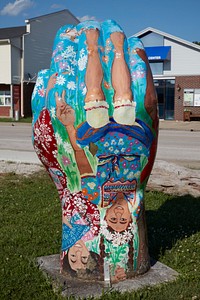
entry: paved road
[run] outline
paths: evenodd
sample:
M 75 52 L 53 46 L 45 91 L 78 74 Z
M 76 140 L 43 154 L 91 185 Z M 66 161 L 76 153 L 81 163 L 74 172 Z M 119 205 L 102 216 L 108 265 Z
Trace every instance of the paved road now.
M 188 131 L 164 130 L 160 130 L 159 135 L 159 140 L 157 154 L 157 159 L 173 162 L 176 162 L 181 165 L 190 166 L 194 168 L 200 168 L 200 132 Z
M 12 161 L 28 163 L 40 163 L 40 162 L 33 148 L 32 144 L 31 135 L 32 137 L 31 126 L 30 124 L 17 124 L 13 126 L 11 123 L 6 124 L 4 123 L 0 124 L 0 160 Z
M 191 131 L 171 130 L 167 130 L 161 129 L 159 135 L 159 141 L 157 155 L 157 159 L 180 163 L 180 164 L 184 165 L 184 161 L 186 165 L 192 162 L 196 167 L 200 169 L 200 131 Z M 6 124 L 4 123 L 0 124 L 0 160 L 5 160 L 22 162 L 31 163 L 40 163 L 34 151 L 31 140 L 31 128 L 30 124 L 17 124 L 13 126 L 11 123 Z M 196 166 L 199 164 L 199 167 Z

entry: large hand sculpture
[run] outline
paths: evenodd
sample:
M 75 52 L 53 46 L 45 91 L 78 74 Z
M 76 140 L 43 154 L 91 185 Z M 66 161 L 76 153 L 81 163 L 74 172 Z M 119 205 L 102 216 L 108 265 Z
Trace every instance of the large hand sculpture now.
M 146 272 L 150 269 L 145 221 L 144 198 L 144 193 L 148 178 L 151 172 L 156 153 L 158 129 L 157 102 L 150 67 L 142 44 L 138 38 L 133 37 L 127 40 L 121 28 L 113 21 L 108 20 L 102 23 L 91 21 L 80 23 L 75 27 L 68 25 L 61 28 L 56 35 L 50 69 L 39 72 L 32 98 L 33 122 L 33 142 L 35 150 L 54 182 L 58 191 L 62 207 L 62 232 L 61 271 L 67 275 L 85 279 L 104 280 L 105 276 L 109 276 L 112 282 L 127 279 Z M 104 269 L 105 265 L 109 272 L 105 274 Z

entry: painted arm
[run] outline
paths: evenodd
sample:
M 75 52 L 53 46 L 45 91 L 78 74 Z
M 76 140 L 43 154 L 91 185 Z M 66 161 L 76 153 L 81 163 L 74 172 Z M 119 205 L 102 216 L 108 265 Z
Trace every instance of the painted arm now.
M 55 93 L 56 103 L 56 113 L 57 117 L 60 121 L 65 127 L 67 132 L 68 133 L 71 144 L 74 151 L 76 161 L 80 174 L 80 175 L 89 174 L 93 174 L 93 172 L 85 153 L 83 149 L 77 144 L 76 139 L 76 130 L 74 126 L 75 118 L 75 116 L 74 109 L 69 105 L 65 102 L 65 91 L 62 92 L 62 97 L 59 97 L 58 93 L 57 92 Z

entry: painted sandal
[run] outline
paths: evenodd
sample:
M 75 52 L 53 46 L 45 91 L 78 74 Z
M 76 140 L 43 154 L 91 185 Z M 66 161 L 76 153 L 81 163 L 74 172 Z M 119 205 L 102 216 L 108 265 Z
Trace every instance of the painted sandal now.
M 109 123 L 108 107 L 109 107 L 107 102 L 104 100 L 99 100 L 95 101 L 86 102 L 84 107 L 86 111 L 86 119 L 89 125 L 94 128 L 100 128 L 104 126 Z
M 132 101 L 127 99 L 122 99 L 124 100 L 119 100 L 115 101 L 114 106 L 114 110 L 113 117 L 115 121 L 119 124 L 127 125 L 131 125 L 130 126 L 135 124 L 135 109 L 136 103 Z

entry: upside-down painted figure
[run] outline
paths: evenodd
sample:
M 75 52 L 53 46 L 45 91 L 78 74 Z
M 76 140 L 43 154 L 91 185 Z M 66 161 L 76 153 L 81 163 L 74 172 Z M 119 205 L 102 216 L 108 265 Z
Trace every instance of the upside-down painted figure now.
M 144 48 L 140 40 L 134 36 L 127 40 L 121 27 L 112 20 L 103 22 L 87 21 L 74 26 L 66 25 L 58 31 L 55 39 L 50 69 L 40 71 L 37 80 L 32 97 L 33 125 L 33 144 L 36 152 L 54 182 L 59 194 L 62 210 L 62 226 L 61 271 L 66 275 L 85 279 L 104 280 L 104 268 L 105 262 L 109 266 L 111 282 L 115 282 L 147 272 L 150 267 L 150 263 L 148 251 L 144 204 L 144 191 L 153 166 L 156 153 L 158 131 L 157 100 L 153 84 L 152 75 Z

